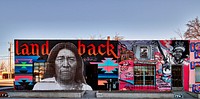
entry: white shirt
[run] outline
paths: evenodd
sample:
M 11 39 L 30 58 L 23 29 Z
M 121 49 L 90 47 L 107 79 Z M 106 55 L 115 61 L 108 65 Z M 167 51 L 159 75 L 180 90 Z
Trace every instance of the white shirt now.
M 42 81 L 35 84 L 33 89 L 31 90 L 66 90 L 66 89 L 60 86 L 55 79 L 55 77 L 51 77 L 53 78 L 47 78 L 42 80 Z M 92 90 L 92 89 L 89 85 L 82 83 L 82 89 L 80 90 Z

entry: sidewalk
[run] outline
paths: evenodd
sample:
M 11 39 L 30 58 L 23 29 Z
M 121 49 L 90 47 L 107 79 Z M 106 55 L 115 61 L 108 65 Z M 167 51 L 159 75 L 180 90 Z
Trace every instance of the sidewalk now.
M 96 96 L 98 98 L 103 98 L 101 99 L 106 98 L 116 98 L 114 99 L 119 98 L 137 98 L 135 99 L 141 98 L 145 98 L 143 99 L 150 98 L 155 98 L 153 99 L 158 98 L 162 99 L 161 98 L 167 99 L 165 98 L 170 99 L 174 98 L 174 94 L 171 92 L 160 92 L 154 91 L 156 92 L 150 91 L 143 91 L 145 92 L 137 91 L 109 91 L 111 92 L 107 91 L 101 91 L 97 93 Z
M 170 92 L 151 92 L 129 91 L 63 91 L 65 90 L 61 91 L 22 91 L 16 90 L 18 91 L 3 91 L 6 92 L 8 94 L 9 98 L 14 99 L 25 99 L 23 98 L 36 99 L 42 98 L 44 99 L 48 98 L 55 99 L 60 98 L 77 99 L 135 99 L 142 98 L 147 99 L 145 98 L 152 99 L 150 98 L 159 99 L 166 99 L 181 98 L 196 99 L 198 96 L 198 94 L 196 94 L 196 97 L 191 95 L 186 92 L 182 91 Z M 193 94 L 195 94 L 194 92 Z

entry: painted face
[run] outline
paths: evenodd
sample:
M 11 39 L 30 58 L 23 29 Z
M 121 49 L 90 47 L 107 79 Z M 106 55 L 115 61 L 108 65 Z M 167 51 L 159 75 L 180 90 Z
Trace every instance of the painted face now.
M 74 80 L 75 75 L 76 71 L 77 63 L 76 59 L 77 60 L 74 53 L 70 50 L 66 49 L 61 49 L 58 54 L 55 61 L 55 65 L 57 80 L 63 81 L 67 81 Z
M 175 49 L 174 56 L 177 60 L 181 59 L 183 51 L 184 50 L 178 49 L 176 51 Z

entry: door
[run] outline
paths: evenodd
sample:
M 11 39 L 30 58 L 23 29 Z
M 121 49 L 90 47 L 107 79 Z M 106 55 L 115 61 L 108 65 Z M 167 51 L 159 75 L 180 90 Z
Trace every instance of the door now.
M 86 74 L 85 72 L 86 76 L 86 80 L 87 84 L 91 86 L 93 90 L 97 90 L 98 86 L 98 77 L 97 68 L 97 64 L 90 64 L 86 65 L 86 71 L 85 69 Z
M 172 68 L 172 86 L 173 88 L 172 89 L 176 88 L 175 91 L 178 87 L 178 89 L 182 89 L 183 85 L 183 81 L 182 72 L 182 65 L 173 65 Z

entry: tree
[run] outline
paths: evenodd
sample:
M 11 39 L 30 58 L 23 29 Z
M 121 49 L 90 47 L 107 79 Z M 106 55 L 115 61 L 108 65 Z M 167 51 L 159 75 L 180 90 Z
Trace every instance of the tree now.
M 6 68 L 5 63 L 3 60 L 0 64 L 0 71 L 4 71 L 6 69 L 5 66 Z
M 119 36 L 119 33 L 115 33 L 117 34 L 113 37 L 113 40 L 123 40 L 125 38 L 123 36 Z
M 106 36 L 102 36 L 100 33 L 99 37 L 95 38 L 97 37 L 95 35 L 91 35 L 90 38 L 90 40 L 96 40 L 94 39 L 102 40 L 106 40 Z M 114 37 L 112 37 L 112 40 L 123 40 L 125 38 L 123 36 L 119 36 L 119 33 L 116 33 Z M 107 35 L 107 39 L 110 39 L 111 40 L 109 35 L 108 37 Z
M 184 38 L 187 40 L 200 40 L 200 25 L 198 17 L 193 20 L 188 22 L 190 23 L 186 24 L 188 28 L 186 32 L 184 34 Z
M 176 30 L 178 31 L 175 31 L 180 38 L 181 40 L 185 40 L 185 38 L 180 29 Z M 176 37 L 172 38 L 170 39 L 172 40 L 176 40 Z
M 182 41 L 183 40 L 200 40 L 200 25 L 198 17 L 193 20 L 188 22 L 189 23 L 185 25 L 188 27 L 188 28 L 185 33 L 182 33 L 179 28 L 177 31 L 175 31 Z M 176 40 L 178 38 L 174 37 L 169 39 L 173 40 Z

